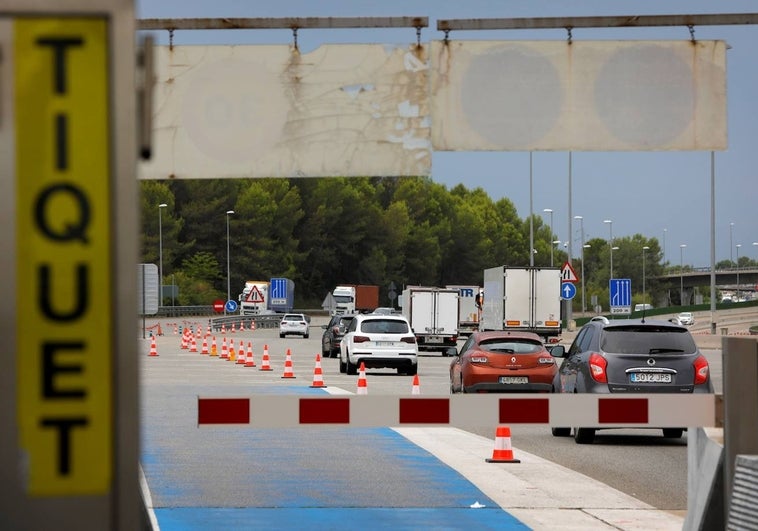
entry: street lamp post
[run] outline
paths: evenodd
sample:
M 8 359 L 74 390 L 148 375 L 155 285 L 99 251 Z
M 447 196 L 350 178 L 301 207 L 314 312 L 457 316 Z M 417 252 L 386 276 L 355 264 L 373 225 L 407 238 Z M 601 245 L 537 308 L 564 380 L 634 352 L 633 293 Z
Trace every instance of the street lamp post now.
M 553 267 L 553 249 L 554 245 L 553 230 L 553 210 L 548 208 L 544 209 L 543 208 L 543 212 L 549 213 L 550 217 L 550 230 L 551 234 L 550 235 L 551 247 L 550 262 L 550 266 Z
M 643 309 L 646 302 L 646 251 L 649 250 L 649 246 L 642 246 L 643 256 L 643 269 L 642 267 L 643 281 L 642 286 L 643 296 L 642 302 L 643 304 Z
M 603 221 L 605 223 L 609 225 L 610 237 L 609 241 L 610 255 L 610 269 L 609 280 L 613 280 L 613 241 L 612 220 L 608 219 Z
M 158 205 L 159 211 L 159 278 L 159 306 L 163 305 L 163 271 L 162 232 L 162 209 L 167 207 L 167 203 L 162 203 Z
M 664 271 L 665 273 L 666 261 L 666 238 L 667 228 L 663 228 L 663 237 L 662 258 L 662 262 L 664 267 Z
M 730 266 L 733 265 L 733 232 L 734 222 L 730 222 Z
M 683 289 L 683 250 L 688 246 L 685 244 L 680 244 L 680 306 L 684 306 Z
M 585 239 L 585 235 L 583 225 L 583 216 L 576 215 L 573 219 L 580 221 L 581 247 L 581 280 L 580 278 L 582 289 L 582 313 L 586 312 L 585 301 L 585 290 L 584 267 L 584 257 Z
M 736 256 L 737 262 L 736 260 L 737 270 L 737 293 L 736 302 L 740 302 L 740 280 L 739 257 L 739 253 L 741 246 L 741 244 L 737 244 L 735 245 L 736 251 Z
M 226 211 L 226 216 L 227 256 L 227 301 L 231 300 L 230 299 L 230 247 L 229 224 L 229 216 L 235 213 L 233 210 Z

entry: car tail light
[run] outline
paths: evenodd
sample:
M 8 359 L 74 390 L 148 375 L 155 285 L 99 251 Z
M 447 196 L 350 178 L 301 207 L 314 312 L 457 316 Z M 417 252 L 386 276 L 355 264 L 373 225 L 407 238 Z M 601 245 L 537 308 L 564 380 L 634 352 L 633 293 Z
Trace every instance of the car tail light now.
M 410 336 L 408 337 L 403 337 L 401 338 L 401 342 L 409 343 L 412 344 L 416 344 L 416 340 L 415 336 Z
M 370 341 L 370 338 L 366 336 L 359 336 L 357 335 L 353 337 L 353 342 L 356 343 L 361 343 Z
M 592 353 L 589 358 L 589 366 L 591 375 L 594 380 L 600 383 L 607 383 L 607 361 L 604 357 L 597 353 Z
M 706 383 L 708 379 L 709 373 L 709 365 L 707 359 L 703 355 L 699 355 L 693 363 L 695 370 L 694 384 L 697 385 Z
M 481 363 L 485 364 L 489 361 L 488 360 L 487 356 L 471 356 L 471 358 L 470 359 L 472 363 Z

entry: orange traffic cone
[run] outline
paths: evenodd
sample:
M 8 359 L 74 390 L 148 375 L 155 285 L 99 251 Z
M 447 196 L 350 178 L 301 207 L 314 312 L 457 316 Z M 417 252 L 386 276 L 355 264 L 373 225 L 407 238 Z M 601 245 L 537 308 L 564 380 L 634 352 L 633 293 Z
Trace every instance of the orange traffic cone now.
M 262 371 L 271 371 L 272 369 L 270 366 L 269 354 L 267 345 L 264 345 L 264 348 L 262 358 L 262 364 L 259 370 Z
M 506 426 L 498 426 L 496 432 L 495 447 L 493 451 L 493 455 L 491 459 L 486 459 L 486 462 L 495 463 L 520 463 L 520 460 L 514 458 L 514 456 L 511 444 L 511 437 L 510 428 Z
M 245 367 L 254 367 L 256 366 L 253 353 L 251 342 L 248 342 L 247 349 L 247 354 L 245 363 Z
M 419 378 L 417 374 L 414 377 L 412 387 L 412 395 L 419 395 L 421 394 L 420 389 Z
M 218 356 L 218 352 L 217 347 L 215 335 L 212 338 L 211 347 L 211 351 L 210 356 L 214 357 Z
M 225 336 L 223 339 L 220 359 L 228 360 L 229 358 L 227 343 L 226 338 Z
M 150 351 L 149 353 L 149 357 L 156 357 L 158 356 L 156 342 L 155 336 L 152 336 L 151 343 Z
M 233 322 L 232 325 L 231 329 L 231 333 L 236 333 L 236 323 Z
M 288 347 L 286 354 L 284 372 L 281 378 L 295 378 L 291 356 L 291 351 Z
M 236 360 L 236 356 L 234 348 L 234 341 L 230 339 L 229 346 L 229 353 L 228 360 L 232 362 Z
M 244 321 L 240 321 L 239 331 L 240 329 L 240 331 L 244 331 L 245 327 L 244 329 Z
M 247 355 L 245 352 L 244 342 L 240 339 L 238 354 L 236 364 L 240 364 L 244 365 L 246 363 Z
M 191 338 L 189 352 L 198 352 L 196 340 L 194 335 Z
M 323 380 L 322 370 L 321 363 L 321 356 L 317 352 L 316 359 L 314 371 L 314 376 L 312 384 L 310 387 L 316 388 L 319 387 L 326 387 Z
M 187 329 L 185 327 L 183 334 L 182 333 L 181 345 L 181 349 L 188 349 L 189 345 L 188 337 L 187 333 Z
M 197 331 L 195 335 L 197 339 L 203 338 L 202 337 L 202 333 L 201 328 L 202 327 L 198 326 Z
M 250 330 L 253 331 L 257 328 L 256 327 L 255 321 L 251 321 L 250 326 Z
M 222 324 L 221 331 L 222 334 L 225 334 L 226 332 L 226 328 L 225 324 Z
M 209 353 L 207 338 L 206 336 L 205 338 L 204 336 L 201 350 L 201 354 L 204 355 L 208 355 Z
M 357 390 L 356 394 L 361 395 L 367 395 L 367 381 L 365 371 L 365 365 L 362 361 L 359 370 L 359 377 L 357 385 Z
M 174 326 L 174 335 L 178 335 L 178 326 L 176 323 Z

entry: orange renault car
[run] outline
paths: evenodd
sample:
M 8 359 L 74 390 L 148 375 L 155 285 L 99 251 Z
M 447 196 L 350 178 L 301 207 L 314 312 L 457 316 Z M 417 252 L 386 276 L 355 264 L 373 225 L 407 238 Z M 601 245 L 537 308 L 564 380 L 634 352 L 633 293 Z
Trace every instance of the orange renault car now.
M 558 369 L 555 358 L 548 352 L 539 335 L 529 332 L 497 331 L 474 332 L 455 354 L 450 366 L 450 388 L 452 393 L 507 392 L 553 392 L 553 381 Z

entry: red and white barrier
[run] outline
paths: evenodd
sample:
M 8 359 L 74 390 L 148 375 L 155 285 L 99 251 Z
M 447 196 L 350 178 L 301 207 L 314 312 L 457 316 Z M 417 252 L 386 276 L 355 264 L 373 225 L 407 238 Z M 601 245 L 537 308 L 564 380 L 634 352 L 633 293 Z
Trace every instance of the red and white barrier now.
M 432 397 L 421 396 L 340 395 L 317 397 L 305 397 L 294 395 L 259 395 L 236 398 L 198 398 L 198 424 L 236 423 L 269 428 L 333 425 L 357 427 L 428 426 L 448 426 L 461 427 L 529 424 L 557 427 L 643 427 L 716 427 L 716 394 L 679 395 L 657 394 L 615 396 L 584 394 L 553 394 L 542 397 L 526 397 L 522 395 L 464 395 Z M 223 400 L 229 411 L 216 414 L 218 400 Z

